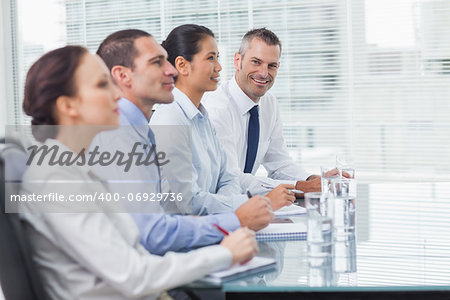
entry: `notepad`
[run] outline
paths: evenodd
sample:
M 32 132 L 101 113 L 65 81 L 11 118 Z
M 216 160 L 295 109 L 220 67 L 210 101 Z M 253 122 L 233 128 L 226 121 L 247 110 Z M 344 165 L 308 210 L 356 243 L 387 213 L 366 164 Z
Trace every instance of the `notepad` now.
M 284 216 L 295 215 L 306 214 L 306 208 L 296 205 L 292 204 L 289 206 L 285 206 L 281 208 L 274 212 L 275 216 L 275 217 Z
M 300 240 L 305 240 L 307 235 L 307 228 L 305 223 L 271 223 L 265 228 L 261 230 L 256 233 L 256 239 L 259 241 L 277 241 Z
M 275 260 L 271 258 L 259 257 L 255 257 L 244 265 L 237 264 L 225 270 L 215 272 L 208 275 L 199 281 L 203 282 L 216 284 L 220 284 L 224 282 L 237 279 L 258 273 L 263 272 L 274 269 L 276 265 Z

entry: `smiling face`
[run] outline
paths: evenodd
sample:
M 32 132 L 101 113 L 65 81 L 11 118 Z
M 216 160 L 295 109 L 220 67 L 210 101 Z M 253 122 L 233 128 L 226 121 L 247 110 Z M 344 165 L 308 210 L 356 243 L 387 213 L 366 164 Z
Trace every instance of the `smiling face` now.
M 218 49 L 216 41 L 212 36 L 205 36 L 198 44 L 200 51 L 194 55 L 190 63 L 190 69 L 188 77 L 191 89 L 197 90 L 195 92 L 203 93 L 207 91 L 212 91 L 216 90 L 219 79 L 219 73 L 222 69 L 222 68 L 218 60 Z
M 235 53 L 234 64 L 236 71 L 236 80 L 239 86 L 249 98 L 256 102 L 272 87 L 279 67 L 279 62 L 281 51 L 279 45 L 269 45 L 258 38 L 253 38 L 244 54 Z
M 98 56 L 86 53 L 81 60 L 80 64 L 76 70 L 74 76 L 76 91 L 77 91 L 75 96 L 78 119 L 78 125 L 119 125 L 119 115 L 117 102 L 120 97 L 119 90 L 112 81 L 110 73 L 103 61 Z
M 132 91 L 136 99 L 147 105 L 152 105 L 156 103 L 171 103 L 173 99 L 172 91 L 174 87 L 174 78 L 177 74 L 176 69 L 167 61 L 167 53 L 164 48 L 159 45 L 153 37 L 139 37 L 133 42 L 138 53 L 133 62 L 133 67 L 130 72 L 131 78 Z

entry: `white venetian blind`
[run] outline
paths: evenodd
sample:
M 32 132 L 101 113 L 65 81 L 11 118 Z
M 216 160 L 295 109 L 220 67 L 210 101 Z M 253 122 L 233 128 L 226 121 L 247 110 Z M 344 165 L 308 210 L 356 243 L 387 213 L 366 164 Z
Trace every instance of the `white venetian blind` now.
M 420 180 L 429 179 L 448 180 L 450 175 L 450 143 L 448 137 L 450 133 L 449 108 L 450 77 L 448 61 L 450 57 L 450 20 L 448 16 L 450 12 L 450 1 L 365 1 L 365 7 L 353 6 L 353 16 L 363 15 L 363 18 L 353 18 L 351 25 L 353 32 L 353 68 L 352 109 L 355 126 L 354 131 L 354 148 L 366 173 L 375 176 L 382 174 L 396 178 Z
M 450 2 L 435 0 L 353 0 L 282 0 L 278 1 L 196 0 L 191 1 L 159 0 L 11 0 L 11 12 L 16 11 L 16 41 L 13 82 L 16 97 L 9 99 L 9 107 L 13 107 L 15 123 L 28 122 L 22 117 L 21 104 L 24 76 L 31 63 L 46 51 L 67 43 L 85 45 L 93 52 L 108 34 L 120 29 L 139 28 L 149 32 L 161 42 L 173 27 L 186 23 L 197 23 L 211 28 L 217 37 L 223 69 L 222 80 L 230 78 L 234 74 L 233 54 L 238 49 L 241 37 L 250 28 L 265 26 L 275 32 L 283 43 L 281 65 L 276 82 L 271 91 L 278 99 L 284 124 L 284 133 L 291 156 L 309 171 L 317 173 L 320 165 L 334 160 L 336 153 L 348 153 L 354 157 L 358 176 L 361 181 L 387 178 L 395 180 L 448 180 L 450 176 L 450 141 L 447 137 L 450 133 L 450 103 L 449 99 L 450 79 Z

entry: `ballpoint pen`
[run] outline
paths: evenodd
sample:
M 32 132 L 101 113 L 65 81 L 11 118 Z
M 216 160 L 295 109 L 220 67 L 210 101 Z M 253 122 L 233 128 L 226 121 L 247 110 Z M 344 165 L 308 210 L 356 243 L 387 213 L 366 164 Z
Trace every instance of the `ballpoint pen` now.
M 229 235 L 229 232 L 227 230 L 216 224 L 213 224 L 213 226 L 217 228 L 220 232 L 227 236 Z
M 296 189 L 289 189 L 289 191 L 293 191 L 292 192 L 297 194 L 298 193 L 304 193 L 303 191 Z M 272 189 L 275 187 L 267 185 L 263 184 L 261 184 L 261 187 L 268 189 Z
M 298 193 L 305 193 L 303 191 L 296 189 L 289 189 L 289 191 L 290 191 L 297 194 Z

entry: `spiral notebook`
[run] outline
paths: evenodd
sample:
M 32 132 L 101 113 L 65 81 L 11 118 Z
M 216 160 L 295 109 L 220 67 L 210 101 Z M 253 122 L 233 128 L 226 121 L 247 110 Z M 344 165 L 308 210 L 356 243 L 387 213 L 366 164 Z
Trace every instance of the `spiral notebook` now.
M 271 223 L 265 228 L 261 230 L 256 233 L 256 239 L 259 241 L 278 241 L 301 240 L 306 240 L 307 234 L 307 227 L 306 223 Z

